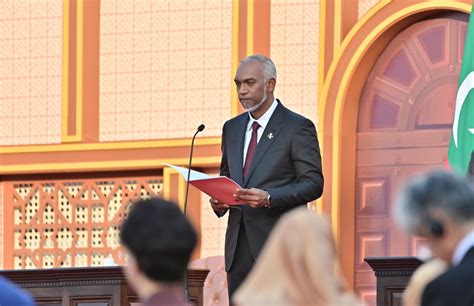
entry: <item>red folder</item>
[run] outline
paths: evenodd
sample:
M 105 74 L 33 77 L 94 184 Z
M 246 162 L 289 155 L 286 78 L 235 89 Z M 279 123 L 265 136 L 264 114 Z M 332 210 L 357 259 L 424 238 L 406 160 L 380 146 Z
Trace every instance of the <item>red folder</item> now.
M 224 176 L 212 177 L 204 173 L 193 170 L 191 170 L 189 181 L 189 183 L 201 191 L 205 193 L 211 197 L 229 205 L 240 205 L 244 203 L 234 198 L 235 190 L 241 188 L 236 182 L 229 178 Z M 186 180 L 188 175 L 188 169 L 168 164 L 165 164 L 180 173 Z
M 235 199 L 233 195 L 235 194 L 236 189 L 241 188 L 236 182 L 227 177 L 223 176 L 217 177 L 210 177 L 209 179 L 195 180 L 190 180 L 190 184 L 197 188 L 211 197 L 229 205 L 235 205 L 242 204 L 240 200 Z

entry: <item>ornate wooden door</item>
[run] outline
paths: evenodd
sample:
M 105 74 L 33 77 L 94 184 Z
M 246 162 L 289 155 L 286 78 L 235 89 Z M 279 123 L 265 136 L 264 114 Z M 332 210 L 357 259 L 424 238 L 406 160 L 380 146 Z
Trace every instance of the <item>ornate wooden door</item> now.
M 365 256 L 415 255 L 422 241 L 408 237 L 397 230 L 391 218 L 392 198 L 407 178 L 437 167 L 443 167 L 447 160 L 447 151 L 450 135 L 458 80 L 467 25 L 465 15 L 456 15 L 443 16 L 415 23 L 401 32 L 383 52 L 370 74 L 362 93 L 358 118 L 357 141 L 356 186 L 355 278 L 356 290 L 368 304 L 375 304 L 375 279 L 369 266 L 362 261 Z

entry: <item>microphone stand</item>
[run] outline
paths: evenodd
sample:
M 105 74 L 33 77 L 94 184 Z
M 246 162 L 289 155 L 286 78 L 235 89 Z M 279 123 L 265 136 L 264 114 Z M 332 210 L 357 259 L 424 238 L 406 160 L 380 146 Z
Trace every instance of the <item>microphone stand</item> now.
M 198 133 L 204 130 L 205 126 L 204 124 L 201 124 L 197 129 L 192 139 L 190 153 L 187 178 L 186 185 L 185 199 L 183 211 L 183 212 L 186 217 L 187 207 L 188 198 L 189 186 L 189 182 L 191 170 L 193 152 L 194 144 L 195 139 Z M 187 266 L 184 272 L 183 282 L 184 280 L 184 294 L 186 301 L 189 301 L 189 297 L 188 278 L 188 271 Z

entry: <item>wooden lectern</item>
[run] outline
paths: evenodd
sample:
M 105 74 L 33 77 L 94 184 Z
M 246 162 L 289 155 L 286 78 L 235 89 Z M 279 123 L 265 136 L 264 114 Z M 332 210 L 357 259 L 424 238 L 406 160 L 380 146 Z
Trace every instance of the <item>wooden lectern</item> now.
M 377 299 L 377 306 L 389 306 L 402 305 L 402 294 L 407 285 L 410 278 L 413 273 L 422 263 L 418 258 L 414 257 L 369 257 L 364 259 L 375 272 L 377 287 L 376 291 Z
M 8 270 L 0 271 L 0 274 L 14 282 L 20 287 L 28 291 L 35 299 L 38 306 L 68 305 L 81 306 L 128 306 L 138 302 L 138 297 L 128 285 L 120 267 L 91 267 L 89 268 L 71 268 L 49 269 L 25 270 Z M 203 306 L 203 285 L 209 270 L 188 270 L 188 279 L 190 299 L 198 306 Z

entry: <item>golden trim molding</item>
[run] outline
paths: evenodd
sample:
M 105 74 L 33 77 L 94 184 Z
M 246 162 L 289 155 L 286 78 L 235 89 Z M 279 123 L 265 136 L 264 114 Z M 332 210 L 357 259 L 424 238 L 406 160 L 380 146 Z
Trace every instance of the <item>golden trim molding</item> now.
M 83 73 L 84 69 L 84 6 L 84 0 L 77 0 L 77 9 L 76 42 L 76 108 L 76 135 L 70 138 L 71 141 L 82 141 L 83 135 L 83 89 L 84 77 Z
M 160 169 L 164 167 L 164 163 L 169 163 L 182 166 L 186 165 L 189 160 L 186 156 L 186 158 L 157 159 L 129 160 L 99 161 L 68 163 L 55 163 L 33 164 L 12 165 L 0 166 L 0 175 L 26 174 L 39 173 L 52 173 L 78 172 L 101 171 L 141 170 L 152 169 Z M 211 156 L 209 157 L 199 157 L 193 158 L 193 166 L 200 167 L 215 167 L 219 165 L 221 160 L 221 156 Z
M 86 151 L 113 150 L 139 149 L 148 148 L 184 147 L 189 147 L 191 142 L 191 138 L 185 138 L 181 139 L 167 139 L 157 140 L 139 141 L 117 142 L 87 143 L 63 144 L 34 145 L 14 146 L 0 146 L 0 158 L 2 154 L 38 153 L 57 152 Z M 208 138 L 196 138 L 195 142 L 195 146 L 221 145 L 221 137 L 210 137 Z
M 319 118 L 318 125 L 318 130 L 321 135 L 325 135 L 324 134 L 326 103 L 329 88 L 334 78 L 335 71 L 339 63 L 349 44 L 360 30 L 382 9 L 392 1 L 390 0 L 383 0 L 369 10 L 355 25 L 348 34 L 342 43 L 341 46 L 335 54 L 327 74 L 324 78 L 324 65 L 325 37 L 325 32 L 321 30 L 320 37 L 320 47 L 319 75 L 320 77 L 319 86 L 320 100 L 319 98 L 318 109 Z M 321 18 L 320 29 L 324 29 L 327 21 L 326 10 L 326 2 L 329 0 L 321 0 Z M 323 151 L 324 143 L 324 137 L 321 137 L 320 141 L 321 151 Z
M 247 56 L 252 55 L 254 52 L 254 29 L 255 31 L 254 19 L 255 5 L 254 0 L 247 0 L 247 30 L 246 45 L 247 49 L 246 50 Z
M 62 142 L 67 137 L 68 133 L 68 124 L 67 126 L 69 108 L 68 104 L 69 84 L 69 39 L 70 17 L 70 0 L 63 0 L 63 27 L 62 50 L 62 130 Z
M 318 93 L 322 92 L 322 89 L 325 82 L 325 57 L 326 45 L 325 41 L 326 39 L 326 31 L 325 31 L 327 20 L 327 11 L 326 13 L 327 5 L 327 0 L 320 0 L 320 8 L 319 31 L 319 45 L 318 54 L 319 58 L 318 65 Z M 318 109 L 318 114 L 322 114 L 319 111 Z M 322 115 L 321 118 L 319 121 L 321 123 Z M 319 105 L 322 103 L 318 103 L 318 107 Z M 318 125 L 318 131 L 319 129 L 319 123 Z M 321 152 L 322 154 L 322 149 Z

